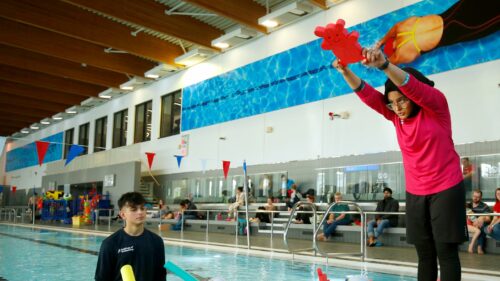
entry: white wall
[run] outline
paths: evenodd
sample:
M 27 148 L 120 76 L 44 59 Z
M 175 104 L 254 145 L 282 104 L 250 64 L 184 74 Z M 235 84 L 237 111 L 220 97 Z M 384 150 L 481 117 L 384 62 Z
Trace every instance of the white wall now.
M 315 26 L 334 21 L 340 16 L 351 26 L 419 1 L 365 0 L 351 0 L 266 36 L 253 41 L 244 46 L 224 53 L 206 62 L 183 71 L 87 112 L 28 136 L 26 140 L 20 141 L 9 147 L 21 146 L 27 143 L 75 127 L 74 140 L 78 140 L 78 126 L 90 121 L 90 151 L 93 151 L 94 121 L 103 116 L 108 115 L 107 149 L 111 147 L 113 113 L 128 108 L 129 119 L 128 146 L 77 158 L 66 169 L 62 161 L 19 170 L 5 174 L 4 182 L 21 188 L 40 186 L 42 175 L 138 160 L 143 161 L 142 172 L 147 171 L 145 152 L 156 152 L 153 173 L 162 174 L 201 170 L 201 159 L 207 159 L 207 169 L 221 169 L 221 160 L 232 160 L 231 167 L 239 167 L 245 158 L 249 165 L 275 163 L 381 152 L 398 150 L 395 134 L 391 124 L 360 102 L 356 95 L 351 94 L 193 130 L 182 133 L 189 134 L 189 154 L 178 169 L 174 154 L 179 154 L 180 135 L 159 139 L 160 111 L 161 96 L 181 88 L 316 39 L 312 32 Z M 500 61 L 495 61 L 430 76 L 446 95 L 451 109 L 455 144 L 500 139 L 500 131 L 495 121 L 500 120 L 498 82 Z M 133 144 L 133 130 L 135 105 L 153 99 L 153 123 L 152 141 L 140 144 Z M 328 112 L 350 111 L 351 117 L 347 120 L 329 120 Z M 273 133 L 266 133 L 267 127 L 272 127 Z

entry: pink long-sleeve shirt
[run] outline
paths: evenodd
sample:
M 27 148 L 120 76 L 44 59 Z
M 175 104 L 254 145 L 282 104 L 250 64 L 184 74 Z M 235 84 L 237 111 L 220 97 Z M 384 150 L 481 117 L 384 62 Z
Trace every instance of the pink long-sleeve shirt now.
M 461 171 L 459 156 L 455 150 L 452 138 L 451 119 L 446 97 L 438 90 L 418 80 L 410 75 L 410 79 L 406 85 L 399 87 L 404 95 L 422 108 L 416 115 L 403 121 L 392 111 L 386 107 L 383 94 L 366 84 L 357 94 L 363 102 L 392 122 L 396 129 L 398 142 L 402 153 L 403 163 L 405 171 L 406 185 L 407 192 L 416 195 L 428 195 L 437 193 L 457 185 L 463 178 Z

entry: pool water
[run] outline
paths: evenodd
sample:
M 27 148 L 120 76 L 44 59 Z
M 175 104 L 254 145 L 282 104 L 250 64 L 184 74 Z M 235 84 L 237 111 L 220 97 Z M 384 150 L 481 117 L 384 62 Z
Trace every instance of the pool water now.
M 17 281 L 35 280 L 39 281 L 66 280 L 94 280 L 94 275 L 99 248 L 104 237 L 96 236 L 89 234 L 80 234 L 9 226 L 0 224 L 0 280 Z M 258 281 L 271 280 L 318 280 L 315 268 L 322 267 L 324 271 L 324 265 L 306 263 L 236 254 L 206 250 L 195 249 L 188 247 L 166 245 L 166 259 L 171 261 L 203 280 L 219 277 L 217 280 L 231 281 L 236 280 L 240 281 L 260 279 Z M 415 278 L 395 275 L 375 273 L 367 273 L 370 279 L 375 281 L 416 280 Z M 329 267 L 328 272 L 329 278 L 340 278 L 349 275 L 360 274 L 360 271 Z M 174 275 L 168 274 L 166 280 L 182 280 Z

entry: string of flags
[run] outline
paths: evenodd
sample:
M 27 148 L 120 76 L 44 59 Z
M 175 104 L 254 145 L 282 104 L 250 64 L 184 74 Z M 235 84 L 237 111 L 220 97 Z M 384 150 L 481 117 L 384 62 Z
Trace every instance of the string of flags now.
M 35 141 L 38 160 L 40 166 L 43 164 L 45 156 L 50 146 L 50 142 L 42 141 Z M 81 155 L 84 151 L 84 147 L 76 144 L 72 144 L 69 149 L 65 163 L 65 167 L 77 157 Z M 148 166 L 149 170 L 151 171 L 154 160 L 156 153 L 152 152 L 145 152 L 147 158 Z M 223 160 L 222 163 L 224 178 L 227 179 L 230 167 L 231 161 Z M 178 168 L 182 167 L 181 166 L 182 160 L 185 157 L 182 155 L 173 155 L 176 159 Z M 205 173 L 208 159 L 200 159 L 201 162 L 202 172 Z M 243 167 L 245 173 L 247 168 L 246 163 L 244 160 Z

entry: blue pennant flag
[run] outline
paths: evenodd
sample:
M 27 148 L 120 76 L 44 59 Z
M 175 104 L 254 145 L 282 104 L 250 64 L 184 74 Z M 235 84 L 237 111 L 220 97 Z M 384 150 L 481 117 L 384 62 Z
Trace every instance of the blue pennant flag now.
M 65 164 L 65 166 L 69 164 L 72 160 L 78 156 L 84 151 L 84 147 L 79 145 L 73 144 L 70 147 Z
M 247 173 L 247 169 L 246 160 L 244 160 L 243 164 L 243 168 L 245 175 Z
M 185 156 L 180 155 L 173 155 L 175 156 L 177 160 L 178 167 L 179 169 L 181 164 L 182 158 Z

